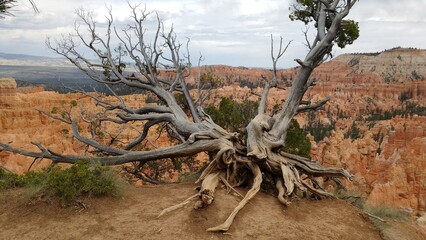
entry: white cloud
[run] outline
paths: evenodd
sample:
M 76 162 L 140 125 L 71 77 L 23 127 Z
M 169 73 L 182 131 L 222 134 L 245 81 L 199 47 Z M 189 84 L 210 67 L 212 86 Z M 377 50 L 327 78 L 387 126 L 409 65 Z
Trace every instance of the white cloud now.
M 193 53 L 194 58 L 198 58 L 198 53 L 202 52 L 206 59 L 205 64 L 222 64 L 270 67 L 269 46 L 270 33 L 277 37 L 281 35 L 287 40 L 294 40 L 288 51 L 287 56 L 283 61 L 282 66 L 288 66 L 295 65 L 292 59 L 303 57 L 306 51 L 302 43 L 304 39 L 302 34 L 303 24 L 291 22 L 288 17 L 290 4 L 293 0 L 284 1 L 280 0 L 146 0 L 144 3 L 148 11 L 157 11 L 168 27 L 172 25 L 182 41 L 187 37 L 191 38 L 190 47 Z M 82 6 L 87 10 L 93 11 L 96 20 L 100 23 L 105 23 L 104 17 L 107 11 L 105 6 L 112 6 L 115 19 L 122 28 L 128 23 L 130 10 L 124 0 L 82 0 L 78 1 L 64 0 L 36 0 L 37 5 L 40 10 L 39 14 L 34 13 L 30 4 L 25 1 L 19 1 L 19 6 L 14 9 L 15 16 L 0 20 L 0 52 L 23 53 L 39 55 L 53 55 L 43 44 L 47 36 L 57 37 L 61 34 L 72 33 L 76 17 L 74 13 L 75 9 Z M 402 2 L 397 0 L 370 0 L 358 2 L 350 14 L 349 18 L 359 21 L 361 30 L 360 37 L 353 45 L 342 50 L 336 49 L 336 54 L 347 52 L 373 52 L 397 46 L 408 46 L 422 48 L 426 48 L 426 15 L 422 12 L 426 7 L 426 0 L 407 0 Z M 147 30 L 155 29 L 153 18 Z M 138 1 L 131 1 L 131 4 L 141 3 Z

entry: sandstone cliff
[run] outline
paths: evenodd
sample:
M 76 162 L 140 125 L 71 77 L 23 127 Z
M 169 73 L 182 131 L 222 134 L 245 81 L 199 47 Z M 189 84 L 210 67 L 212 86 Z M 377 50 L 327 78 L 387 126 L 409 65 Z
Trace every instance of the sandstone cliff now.
M 354 183 L 347 183 L 349 188 L 363 193 L 372 205 L 386 205 L 411 210 L 415 213 L 425 211 L 426 191 L 426 116 L 417 108 L 408 114 L 409 110 L 414 106 L 426 107 L 426 80 L 422 77 L 426 75 L 426 50 L 395 49 L 375 54 L 347 54 L 340 56 L 316 69 L 313 75 L 319 82 L 310 94 L 312 102 L 332 95 L 332 99 L 323 111 L 315 113 L 316 120 L 324 124 L 333 125 L 333 131 L 321 141 L 313 142 L 312 157 L 318 161 L 328 165 L 341 166 L 355 174 Z M 81 153 L 84 147 L 75 141 L 67 131 L 68 126 L 49 119 L 34 109 L 39 108 L 49 112 L 55 107 L 59 107 L 77 99 L 78 105 L 90 110 L 95 108 L 92 101 L 78 94 L 59 94 L 52 92 L 45 92 L 40 89 L 16 89 L 11 81 L 6 80 L 1 83 L 0 96 L 0 141 L 6 142 L 13 141 L 14 146 L 34 149 L 30 141 L 41 141 L 55 151 L 69 153 Z M 270 70 L 222 66 L 211 66 L 207 69 L 212 75 L 234 83 L 218 89 L 213 92 L 210 102 L 217 104 L 223 95 L 237 99 L 259 100 L 255 93 L 261 93 L 261 88 L 240 87 L 249 83 L 258 84 L 262 75 L 267 77 L 271 74 Z M 0 164 L 16 172 L 22 172 L 27 170 L 33 160 L 3 152 L 0 155 Z M 285 99 L 288 89 L 280 89 L 272 88 L 268 102 L 269 108 Z M 151 131 L 151 139 L 158 139 L 152 143 L 146 143 L 148 148 L 170 145 L 169 139 L 162 136 L 157 138 L 157 131 Z M 295 68 L 278 72 L 284 86 L 289 83 L 295 75 Z M 141 95 L 124 96 L 134 106 L 145 104 L 145 97 Z M 302 126 L 308 125 L 310 120 L 304 114 L 297 117 Z M 349 137 L 352 126 L 356 126 L 358 131 L 356 140 Z M 121 133 L 129 139 L 134 136 L 131 127 Z M 165 178 L 177 179 L 177 172 L 173 171 L 165 173 Z M 47 165 L 48 161 L 44 160 L 38 167 Z M 138 129 L 142 126 L 131 126 Z
M 50 118 L 36 110 L 42 110 L 48 113 L 55 113 L 63 110 L 69 110 L 72 101 L 76 101 L 76 107 L 71 111 L 77 120 L 81 110 L 87 113 L 94 113 L 100 111 L 93 100 L 81 94 L 61 94 L 54 92 L 45 91 L 41 88 L 16 88 L 16 84 L 13 79 L 0 79 L 3 88 L 0 88 L 0 142 L 10 143 L 13 146 L 36 151 L 39 150 L 30 142 L 39 142 L 55 152 L 67 154 L 84 154 L 85 146 L 72 137 L 70 127 L 66 124 Z M 7 152 L 0 152 L 0 164 L 10 170 L 19 173 L 26 172 L 34 160 L 33 169 L 39 169 L 45 167 L 51 162 L 46 159 L 40 159 L 36 160 Z M 105 130 L 103 134 L 115 136 L 119 134 L 123 139 L 128 140 L 135 137 L 135 133 L 134 128 L 141 129 L 141 126 L 129 124 L 126 128 L 118 129 L 114 126 L 105 126 Z M 137 107 L 145 103 L 145 96 L 141 95 L 130 95 L 124 97 L 130 106 Z M 158 139 L 152 142 L 157 146 L 163 146 L 169 144 L 168 139 L 164 136 L 157 137 L 157 133 L 153 130 L 151 139 Z M 86 130 L 89 125 L 81 120 L 77 123 L 81 126 L 83 134 L 88 134 Z M 114 102 L 114 97 L 104 97 L 110 100 Z M 102 141 L 107 142 L 109 137 L 105 137 Z
M 329 103 L 325 110 L 315 113 L 322 123 L 334 122 L 335 126 L 332 134 L 319 142 L 312 141 L 312 158 L 326 165 L 344 167 L 356 176 L 352 183 L 347 182 L 348 188 L 363 193 L 368 199 L 368 203 L 374 205 L 382 205 L 399 208 L 416 213 L 425 211 L 426 191 L 426 116 L 407 115 L 403 117 L 399 115 L 387 120 L 367 120 L 371 114 L 402 108 L 403 104 L 400 99 L 401 89 L 390 84 L 396 91 L 389 95 L 380 93 L 381 89 L 370 89 L 372 94 L 348 92 L 344 88 L 337 95 L 330 92 L 313 91 L 314 95 L 312 99 L 317 100 L 329 95 L 333 95 L 333 99 Z M 252 90 L 233 85 L 225 87 L 216 91 L 212 101 L 218 103 L 223 95 L 237 100 L 246 97 L 253 100 L 258 100 L 258 96 L 251 94 L 252 91 L 260 93 L 261 89 Z M 270 93 L 269 107 L 282 102 L 287 94 L 287 90 L 272 89 Z M 350 130 L 350 126 L 355 123 L 359 130 L 360 138 L 355 139 L 345 136 Z M 423 92 L 415 98 L 410 100 L 422 106 L 426 106 Z M 303 127 L 307 123 L 306 115 L 301 115 L 296 118 Z M 410 86 L 416 86 L 408 84 L 405 89 L 410 90 Z

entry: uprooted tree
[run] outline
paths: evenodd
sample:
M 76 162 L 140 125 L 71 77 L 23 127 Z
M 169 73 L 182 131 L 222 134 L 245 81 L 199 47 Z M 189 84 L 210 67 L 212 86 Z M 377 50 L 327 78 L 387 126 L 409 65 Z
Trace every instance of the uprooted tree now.
M 81 21 L 76 24 L 76 34 L 67 36 L 53 43 L 48 40 L 47 45 L 55 52 L 65 57 L 93 80 L 111 86 L 123 83 L 129 87 L 142 89 L 158 97 L 158 104 L 138 107 L 129 107 L 123 99 L 112 91 L 116 101 L 108 101 L 96 94 L 82 93 L 94 100 L 104 111 L 97 113 L 82 112 L 78 115 L 91 126 L 91 134 L 82 134 L 75 115 L 65 113 L 57 114 L 40 111 L 57 120 L 70 125 L 74 138 L 87 145 L 86 155 L 66 155 L 55 152 L 37 143 L 33 143 L 39 148 L 38 152 L 20 149 L 7 144 L 0 143 L 1 151 L 8 151 L 36 158 L 47 158 L 56 163 L 74 163 L 82 158 L 108 165 L 117 165 L 132 162 L 146 163 L 150 161 L 188 156 L 207 151 L 212 158 L 197 181 L 201 185 L 197 193 L 183 202 L 164 210 L 161 215 L 183 206 L 194 200 L 196 209 L 212 204 L 216 187 L 221 182 L 234 192 L 236 186 L 247 185 L 251 187 L 244 197 L 240 194 L 242 199 L 223 224 L 208 229 L 208 231 L 227 231 L 236 215 L 260 189 L 262 181 L 267 179 L 273 183 L 277 189 L 279 201 L 287 206 L 290 202 L 288 197 L 297 192 L 305 192 L 318 196 L 332 196 L 322 189 L 319 178 L 334 181 L 340 185 L 339 177 L 352 178 L 346 170 L 323 166 L 316 162 L 306 158 L 284 152 L 283 149 L 287 133 L 294 117 L 298 113 L 315 110 L 323 106 L 329 98 L 316 103 L 304 98 L 305 92 L 315 84 L 315 80 L 310 78 L 312 71 L 331 56 L 332 47 L 336 42 L 341 46 L 352 43 L 358 35 L 356 22 L 343 20 L 357 1 L 353 0 L 312 0 L 308 1 L 296 1 L 291 17 L 294 20 L 300 20 L 308 24 L 313 22 L 316 32 L 315 39 L 311 42 L 307 41 L 308 52 L 305 58 L 295 60 L 300 66 L 292 84 L 291 90 L 279 110 L 268 112 L 267 101 L 269 89 L 277 85 L 276 70 L 277 61 L 285 51 L 281 39 L 278 51 L 274 51 L 271 40 L 271 56 L 273 64 L 273 78 L 264 79 L 264 88 L 256 115 L 246 127 L 247 133 L 245 138 L 216 124 L 202 108 L 206 92 L 199 81 L 195 91 L 190 92 L 186 79 L 191 70 L 190 55 L 186 44 L 180 44 L 172 28 L 166 31 L 163 23 L 156 14 L 150 14 L 136 6 L 130 6 L 132 24 L 121 30 L 114 27 L 113 17 L 110 10 L 105 26 L 107 31 L 100 33 L 91 15 L 82 10 L 76 11 Z M 139 122 L 139 132 L 133 140 L 129 141 L 120 140 L 120 134 L 115 135 L 108 143 L 100 141 L 95 128 L 108 124 L 119 128 L 123 125 Z M 167 133 L 175 139 L 176 145 L 149 150 L 137 148 L 145 141 L 149 130 L 161 125 L 167 129 Z M 125 53 L 135 63 L 135 71 L 131 72 L 121 60 Z M 98 57 L 96 61 L 84 56 L 80 51 L 82 46 L 88 49 Z M 177 91 L 184 96 L 187 112 L 180 106 L 174 96 Z M 156 26 L 151 39 L 149 36 L 145 24 L 156 19 Z M 120 46 L 118 50 L 112 46 L 114 39 L 118 39 Z M 173 74 L 165 74 L 162 69 L 172 70 Z

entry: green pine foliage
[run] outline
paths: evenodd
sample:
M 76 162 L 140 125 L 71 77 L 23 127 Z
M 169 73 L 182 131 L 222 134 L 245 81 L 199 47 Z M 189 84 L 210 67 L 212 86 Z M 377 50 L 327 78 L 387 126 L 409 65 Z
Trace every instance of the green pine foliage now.
M 16 0 L 0 0 L 0 19 L 5 18 L 5 16 L 14 16 L 11 9 L 16 6 L 17 6 L 18 1 Z M 28 0 L 32 6 L 35 12 L 38 13 L 39 11 L 34 1 L 32 0 Z
M 2 190 L 14 188 L 19 187 L 21 187 L 25 185 L 25 182 L 23 176 L 7 172 L 1 168 L 0 169 L 0 191 Z
M 359 36 L 359 29 L 358 22 L 357 22 L 353 20 L 342 20 L 341 26 L 337 32 L 337 35 L 335 40 L 337 44 L 340 48 L 345 48 L 346 45 L 351 45 Z
M 310 153 L 311 147 L 311 143 L 309 139 L 307 138 L 307 134 L 300 126 L 298 122 L 294 119 L 293 120 L 292 125 L 289 129 L 287 133 L 287 135 L 285 143 L 284 151 L 290 153 L 304 157 L 309 158 L 311 157 Z
M 344 135 L 345 138 L 349 138 L 353 140 L 357 139 L 361 137 L 361 131 L 357 126 L 355 122 L 356 121 L 354 121 L 350 128 L 348 130 Z
M 221 101 L 218 107 L 211 105 L 207 106 L 206 111 L 212 118 L 215 123 L 230 131 L 238 132 L 245 135 L 245 128 L 256 115 L 259 104 L 258 102 L 247 100 L 240 102 L 233 101 L 232 99 L 226 97 L 222 97 Z
M 16 5 L 16 0 L 0 0 L 0 18 L 4 18 L 3 14 L 4 15 L 13 15 L 10 13 L 10 9 Z
M 335 125 L 336 123 L 331 116 L 330 112 L 327 112 L 328 118 L 330 119 L 330 123 L 324 123 L 318 118 L 316 116 L 315 112 L 309 112 L 308 115 L 308 121 L 304 128 L 305 131 L 310 133 L 314 138 L 315 141 L 318 142 L 331 135 L 331 132 L 335 129 Z
M 233 101 L 232 99 L 223 96 L 218 107 L 210 105 L 206 108 L 206 112 L 211 116 L 214 122 L 230 131 L 238 132 L 244 136 L 247 134 L 245 128 L 256 115 L 259 104 L 260 103 L 248 100 L 240 102 Z M 301 128 L 296 120 L 293 120 L 292 126 L 288 130 L 284 149 L 283 150 L 290 153 L 305 157 L 310 158 L 311 143 L 307 137 L 307 133 Z
M 322 1 L 306 0 L 296 0 L 294 5 L 292 11 L 289 16 L 292 21 L 300 21 L 307 25 L 312 22 L 317 18 L 316 13 L 318 8 L 318 4 Z M 359 36 L 359 29 L 358 22 L 351 20 L 342 20 L 341 25 L 337 30 L 335 41 L 340 48 L 344 48 L 345 46 L 353 43 Z M 331 20 L 330 13 L 327 13 L 326 20 L 326 25 L 327 31 L 331 26 L 332 22 Z
M 404 100 L 403 105 L 399 108 L 393 108 L 389 110 L 382 112 L 379 111 L 381 110 L 372 110 L 369 115 L 366 119 L 366 121 L 375 121 L 388 120 L 393 118 L 397 116 L 400 116 L 405 118 L 409 117 L 413 117 L 415 115 L 422 116 L 426 116 L 426 106 L 419 105 L 408 101 Z

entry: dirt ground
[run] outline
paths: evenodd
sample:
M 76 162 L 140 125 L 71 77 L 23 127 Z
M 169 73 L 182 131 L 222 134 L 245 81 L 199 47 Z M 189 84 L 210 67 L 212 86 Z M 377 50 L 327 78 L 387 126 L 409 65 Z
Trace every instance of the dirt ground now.
M 193 184 L 174 184 L 173 185 L 129 187 L 120 199 L 108 198 L 85 199 L 86 210 L 81 211 L 74 208 L 62 208 L 58 203 L 48 204 L 40 202 L 32 205 L 28 205 L 28 199 L 24 190 L 13 190 L 0 193 L 0 239 L 135 239 L 240 239 L 382 239 L 383 235 L 378 229 L 355 208 L 343 201 L 337 200 L 324 200 L 320 201 L 296 200 L 288 207 L 281 206 L 277 199 L 264 193 L 259 193 L 237 216 L 230 230 L 226 233 L 212 233 L 204 231 L 209 227 L 215 226 L 223 222 L 238 202 L 238 197 L 228 193 L 223 189 L 218 190 L 215 201 L 208 209 L 194 210 L 191 204 L 159 218 L 157 216 L 161 210 L 185 199 L 195 193 Z M 414 233 L 411 239 L 423 239 Z

